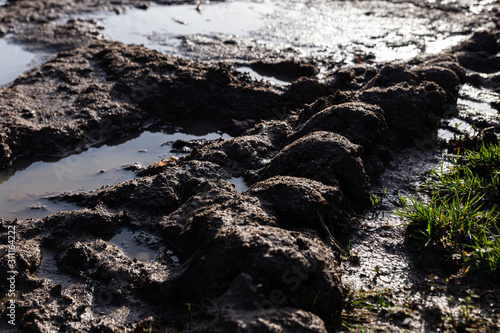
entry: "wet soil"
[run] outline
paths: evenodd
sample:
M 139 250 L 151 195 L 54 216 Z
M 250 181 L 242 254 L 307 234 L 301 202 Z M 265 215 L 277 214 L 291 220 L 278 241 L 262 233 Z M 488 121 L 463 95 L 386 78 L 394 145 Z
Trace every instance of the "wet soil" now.
M 345 50 L 352 62 L 312 53 L 300 58 L 295 52 L 265 45 L 249 50 L 246 37 L 184 36 L 180 58 L 139 46 L 112 41 L 103 34 L 100 20 L 75 19 L 58 21 L 66 17 L 105 10 L 118 12 L 135 7 L 145 11 L 151 4 L 133 1 L 9 1 L 0 8 L 0 33 L 46 55 L 43 63 L 17 77 L 11 84 L 0 88 L 0 167 L 5 168 L 23 158 L 59 157 L 86 150 L 93 145 L 128 136 L 153 124 L 178 123 L 207 119 L 222 123 L 221 130 L 235 137 L 202 142 L 181 140 L 171 143 L 172 148 L 189 154 L 137 169 L 135 178 L 86 192 L 77 191 L 53 194 L 51 200 L 69 203 L 81 208 L 34 219 L 0 219 L 0 284 L 5 292 L 10 289 L 10 275 L 15 274 L 15 298 L 5 293 L 1 303 L 2 330 L 46 332 L 63 331 L 135 331 L 252 332 L 271 331 L 324 332 L 350 329 L 345 317 L 350 310 L 362 323 L 353 330 L 478 330 L 495 331 L 499 324 L 498 284 L 467 278 L 431 265 L 435 258 L 423 258 L 405 242 L 404 222 L 389 214 L 370 218 L 370 193 L 386 193 L 383 203 L 389 212 L 399 206 L 398 194 L 412 194 L 429 169 L 446 156 L 441 149 L 440 128 L 462 134 L 473 126 L 491 141 L 497 140 L 500 36 L 498 29 L 499 8 L 493 1 L 388 1 L 388 9 L 403 6 L 434 15 L 432 21 L 450 23 L 459 16 L 471 35 L 445 53 L 427 54 L 401 62 L 375 63 L 366 51 Z M 251 61 L 251 69 L 286 75 L 292 82 L 285 86 L 253 79 L 236 68 Z M 357 312 L 352 298 L 377 295 L 378 309 L 365 313 Z M 9 324 L 11 300 L 15 299 L 15 326 Z M 8 240 L 15 225 L 15 261 Z M 466 124 L 461 126 L 448 125 L 458 119 Z M 472 289 L 480 300 L 470 299 Z

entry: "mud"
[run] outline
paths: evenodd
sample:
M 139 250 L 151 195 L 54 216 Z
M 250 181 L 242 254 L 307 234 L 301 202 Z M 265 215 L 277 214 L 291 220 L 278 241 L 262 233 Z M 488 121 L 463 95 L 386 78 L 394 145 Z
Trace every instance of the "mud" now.
M 2 105 L 2 131 L 0 163 L 4 166 L 20 155 L 55 155 L 83 149 L 89 145 L 99 143 L 111 138 L 123 136 L 160 120 L 180 120 L 201 116 L 228 122 L 232 119 L 260 119 L 272 116 L 271 109 L 284 105 L 280 98 L 282 92 L 277 88 L 265 83 L 252 82 L 248 77 L 228 66 L 212 67 L 167 56 L 135 46 L 126 46 L 120 43 L 102 42 L 87 47 L 61 53 L 54 59 L 17 78 L 13 85 L 7 88 L 0 88 L 0 98 Z
M 380 313 L 379 319 L 385 329 L 455 329 L 440 316 L 454 307 L 439 307 L 446 291 L 427 303 L 421 302 L 426 287 L 417 281 L 425 281 L 411 252 L 405 248 L 403 230 L 381 219 L 359 220 L 370 206 L 370 195 L 390 184 L 387 209 L 397 205 L 399 192 L 411 193 L 429 165 L 435 163 L 439 124 L 457 118 L 482 128 L 498 127 L 498 114 L 465 113 L 459 98 L 484 102 L 484 94 L 471 94 L 465 82 L 481 90 L 497 88 L 498 16 L 489 2 L 472 8 L 469 2 L 414 2 L 437 17 L 477 10 L 470 22 L 470 32 L 483 23 L 490 31 L 476 33 L 449 52 L 390 64 L 368 64 L 369 57 L 347 67 L 325 66 L 328 58 L 311 56 L 292 60 L 294 52 L 256 62 L 259 52 L 242 51 L 240 42 L 221 41 L 226 62 L 217 63 L 178 58 L 141 47 L 107 40 L 98 21 L 74 19 L 61 24 L 53 24 L 68 15 L 107 10 L 120 11 L 131 6 L 146 9 L 150 4 L 124 1 L 98 2 L 7 1 L 0 9 L 0 32 L 28 45 L 35 51 L 58 55 L 18 77 L 11 85 L 0 88 L 0 163 L 2 168 L 24 156 L 60 156 L 81 151 L 95 144 L 129 135 L 154 123 L 165 124 L 201 119 L 217 120 L 236 137 L 198 142 L 178 140 L 171 147 L 188 155 L 138 169 L 134 179 L 86 192 L 68 192 L 52 196 L 53 200 L 79 205 L 82 209 L 54 214 L 40 219 L 2 220 L 0 275 L 1 290 L 8 290 L 8 272 L 16 268 L 16 328 L 7 324 L 9 297 L 2 298 L 2 328 L 23 331 L 165 331 L 220 332 L 295 331 L 326 332 L 341 329 L 341 316 L 352 289 L 382 287 L 394 289 L 394 301 L 403 306 L 409 296 L 422 306 L 410 314 Z M 236 69 L 245 58 L 255 70 L 286 73 L 293 82 L 286 87 L 254 79 Z M 9 225 L 16 228 L 15 267 L 9 259 Z M 197 55 L 214 60 L 215 51 L 195 49 Z M 233 179 L 244 179 L 249 189 L 234 188 Z M 128 252 L 124 245 L 132 240 L 140 253 Z M 350 239 L 359 259 L 349 261 Z M 491 91 L 489 105 L 498 106 L 498 94 Z M 487 315 L 498 324 L 498 313 L 490 311 Z M 149 250 L 148 258 L 138 255 Z M 487 132 L 496 140 L 495 130 Z

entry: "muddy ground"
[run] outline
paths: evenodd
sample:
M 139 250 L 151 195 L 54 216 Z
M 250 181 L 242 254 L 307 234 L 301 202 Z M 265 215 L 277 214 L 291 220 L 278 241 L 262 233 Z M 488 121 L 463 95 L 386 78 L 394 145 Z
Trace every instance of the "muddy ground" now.
M 247 75 L 236 71 L 232 62 L 215 63 L 176 58 L 140 47 L 109 41 L 100 32 L 98 21 L 71 20 L 58 25 L 50 24 L 70 14 L 103 9 L 122 10 L 123 6 L 148 7 L 148 2 L 104 1 L 8 1 L 0 10 L 0 34 L 13 34 L 13 38 L 54 57 L 17 78 L 10 86 L 0 87 L 0 167 L 5 167 L 20 156 L 61 156 L 144 128 L 151 124 L 203 117 L 224 121 L 235 138 L 201 143 L 176 141 L 175 148 L 192 151 L 184 158 L 139 170 L 136 179 L 87 193 L 66 193 L 53 198 L 81 204 L 82 210 L 60 213 L 38 220 L 2 221 L 0 285 L 5 292 L 10 287 L 9 226 L 16 225 L 15 329 L 8 324 L 10 296 L 2 298 L 2 329 L 39 332 L 69 331 L 200 332 L 323 332 L 350 329 L 342 310 L 352 310 L 352 294 L 362 289 L 381 292 L 395 307 L 354 314 L 363 322 L 355 330 L 472 330 L 493 331 L 498 330 L 500 297 L 497 284 L 459 278 L 432 265 L 425 267 L 404 243 L 404 229 L 379 218 L 367 219 L 365 214 L 371 207 L 370 194 L 390 185 L 386 200 L 387 209 L 397 206 L 399 190 L 410 194 L 422 178 L 423 168 L 438 161 L 440 141 L 435 137 L 441 119 L 458 114 L 457 103 L 460 87 L 464 84 L 499 91 L 500 56 L 499 7 L 482 13 L 471 26 L 471 32 L 486 24 L 490 30 L 474 33 L 468 40 L 448 52 L 401 63 L 334 66 L 325 73 L 325 58 L 291 62 L 289 54 L 255 65 L 298 78 L 287 88 L 253 80 Z M 108 240 L 125 228 L 148 234 L 144 242 L 160 253 L 153 263 L 129 258 Z M 449 320 L 450 305 L 441 305 L 448 294 L 463 298 L 469 288 L 481 297 L 474 305 L 479 320 Z M 495 140 L 500 128 L 497 118 L 471 117 L 479 129 L 488 128 L 488 140 Z M 241 44 L 223 42 L 201 52 L 206 61 L 226 47 L 228 54 L 239 54 Z M 395 257 L 377 270 L 364 262 L 366 258 L 385 254 L 379 248 L 390 249 Z M 444 14 L 465 9 L 467 2 L 429 4 L 416 0 L 417 5 L 438 6 Z M 228 178 L 242 175 L 251 188 L 239 195 Z M 388 271 L 398 272 L 396 284 L 376 282 Z M 352 253 L 350 242 L 365 245 Z M 427 281 L 430 271 L 438 278 Z M 400 263 L 400 253 L 410 259 Z M 427 295 L 439 293 L 435 300 Z

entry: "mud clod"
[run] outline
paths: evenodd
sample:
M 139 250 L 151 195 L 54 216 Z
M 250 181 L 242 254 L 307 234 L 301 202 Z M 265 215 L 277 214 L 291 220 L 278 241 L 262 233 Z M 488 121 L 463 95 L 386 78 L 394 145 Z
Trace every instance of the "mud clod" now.
M 222 332 L 243 330 L 244 331 L 272 331 L 274 327 L 279 327 L 288 331 L 313 332 L 327 332 L 325 325 L 321 319 L 312 313 L 292 308 L 277 308 L 273 306 L 271 301 L 264 298 L 258 292 L 258 288 L 253 281 L 250 275 L 243 273 L 238 276 L 225 293 L 214 301 L 200 323 L 187 329 L 188 332 Z M 282 302 L 285 296 L 280 290 L 274 290 L 272 296 L 275 301 Z M 262 304 L 262 307 L 256 307 L 255 304 Z
M 337 222 L 343 222 L 344 217 L 341 208 L 343 204 L 343 196 L 339 189 L 331 186 L 327 186 L 322 183 L 302 178 L 282 176 L 277 176 L 255 184 L 245 193 L 245 195 L 252 196 L 271 203 L 276 211 L 280 226 L 287 228 L 310 228 L 316 230 L 320 235 L 324 232 L 319 220 L 320 216 L 324 216 L 324 219 L 334 226 Z
M 283 175 L 307 178 L 321 182 L 327 185 L 339 187 L 345 195 L 355 203 L 363 204 L 367 198 L 369 180 L 365 172 L 361 158 L 362 147 L 354 144 L 344 137 L 335 133 L 319 131 L 311 133 L 295 141 L 281 150 L 279 154 L 274 157 L 263 172 L 261 178 L 265 179 L 278 175 Z

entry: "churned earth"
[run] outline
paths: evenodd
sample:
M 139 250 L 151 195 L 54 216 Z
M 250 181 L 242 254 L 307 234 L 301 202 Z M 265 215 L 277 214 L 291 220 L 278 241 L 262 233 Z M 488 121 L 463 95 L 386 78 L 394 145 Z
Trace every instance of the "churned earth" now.
M 45 332 L 65 331 L 204 332 L 331 332 L 339 330 L 440 331 L 498 331 L 500 296 L 497 282 L 480 281 L 432 266 L 433 258 L 423 258 L 406 243 L 403 221 L 391 213 L 372 210 L 373 193 L 384 198 L 380 209 L 391 212 L 399 206 L 399 194 L 410 195 L 425 178 L 425 173 L 446 158 L 445 140 L 465 134 L 496 141 L 499 129 L 500 58 L 499 5 L 494 1 L 413 1 L 293 2 L 283 5 L 266 1 L 263 20 L 270 25 L 236 35 L 215 31 L 200 33 L 145 32 L 144 46 L 121 43 L 106 33 L 106 20 L 137 11 L 149 11 L 164 4 L 189 6 L 196 13 L 196 5 L 157 1 L 17 1 L 0 5 L 0 35 L 36 54 L 38 65 L 0 86 L 0 167 L 4 169 L 24 158 L 61 157 L 159 125 L 217 121 L 226 136 L 213 140 L 178 140 L 165 146 L 178 157 L 152 161 L 148 167 L 132 163 L 125 167 L 136 172 L 134 179 L 85 192 L 75 189 L 50 196 L 55 203 L 66 202 L 76 209 L 34 219 L 1 219 L 0 270 L 2 330 Z M 361 31 L 378 22 L 382 28 L 355 41 L 343 28 L 351 18 Z M 243 65 L 264 76 L 286 77 L 286 86 L 255 79 L 240 69 Z M 10 226 L 16 226 L 15 261 L 8 243 Z M 321 14 L 323 21 L 303 19 L 297 14 L 307 10 Z M 8 295 L 11 271 L 15 271 L 15 298 Z M 15 327 L 9 321 L 11 299 L 15 299 Z M 263 2 L 241 2 L 250 11 Z M 249 187 L 235 188 L 235 179 Z M 179 18 L 174 24 L 190 26 Z M 286 22 L 298 22 L 294 29 Z

